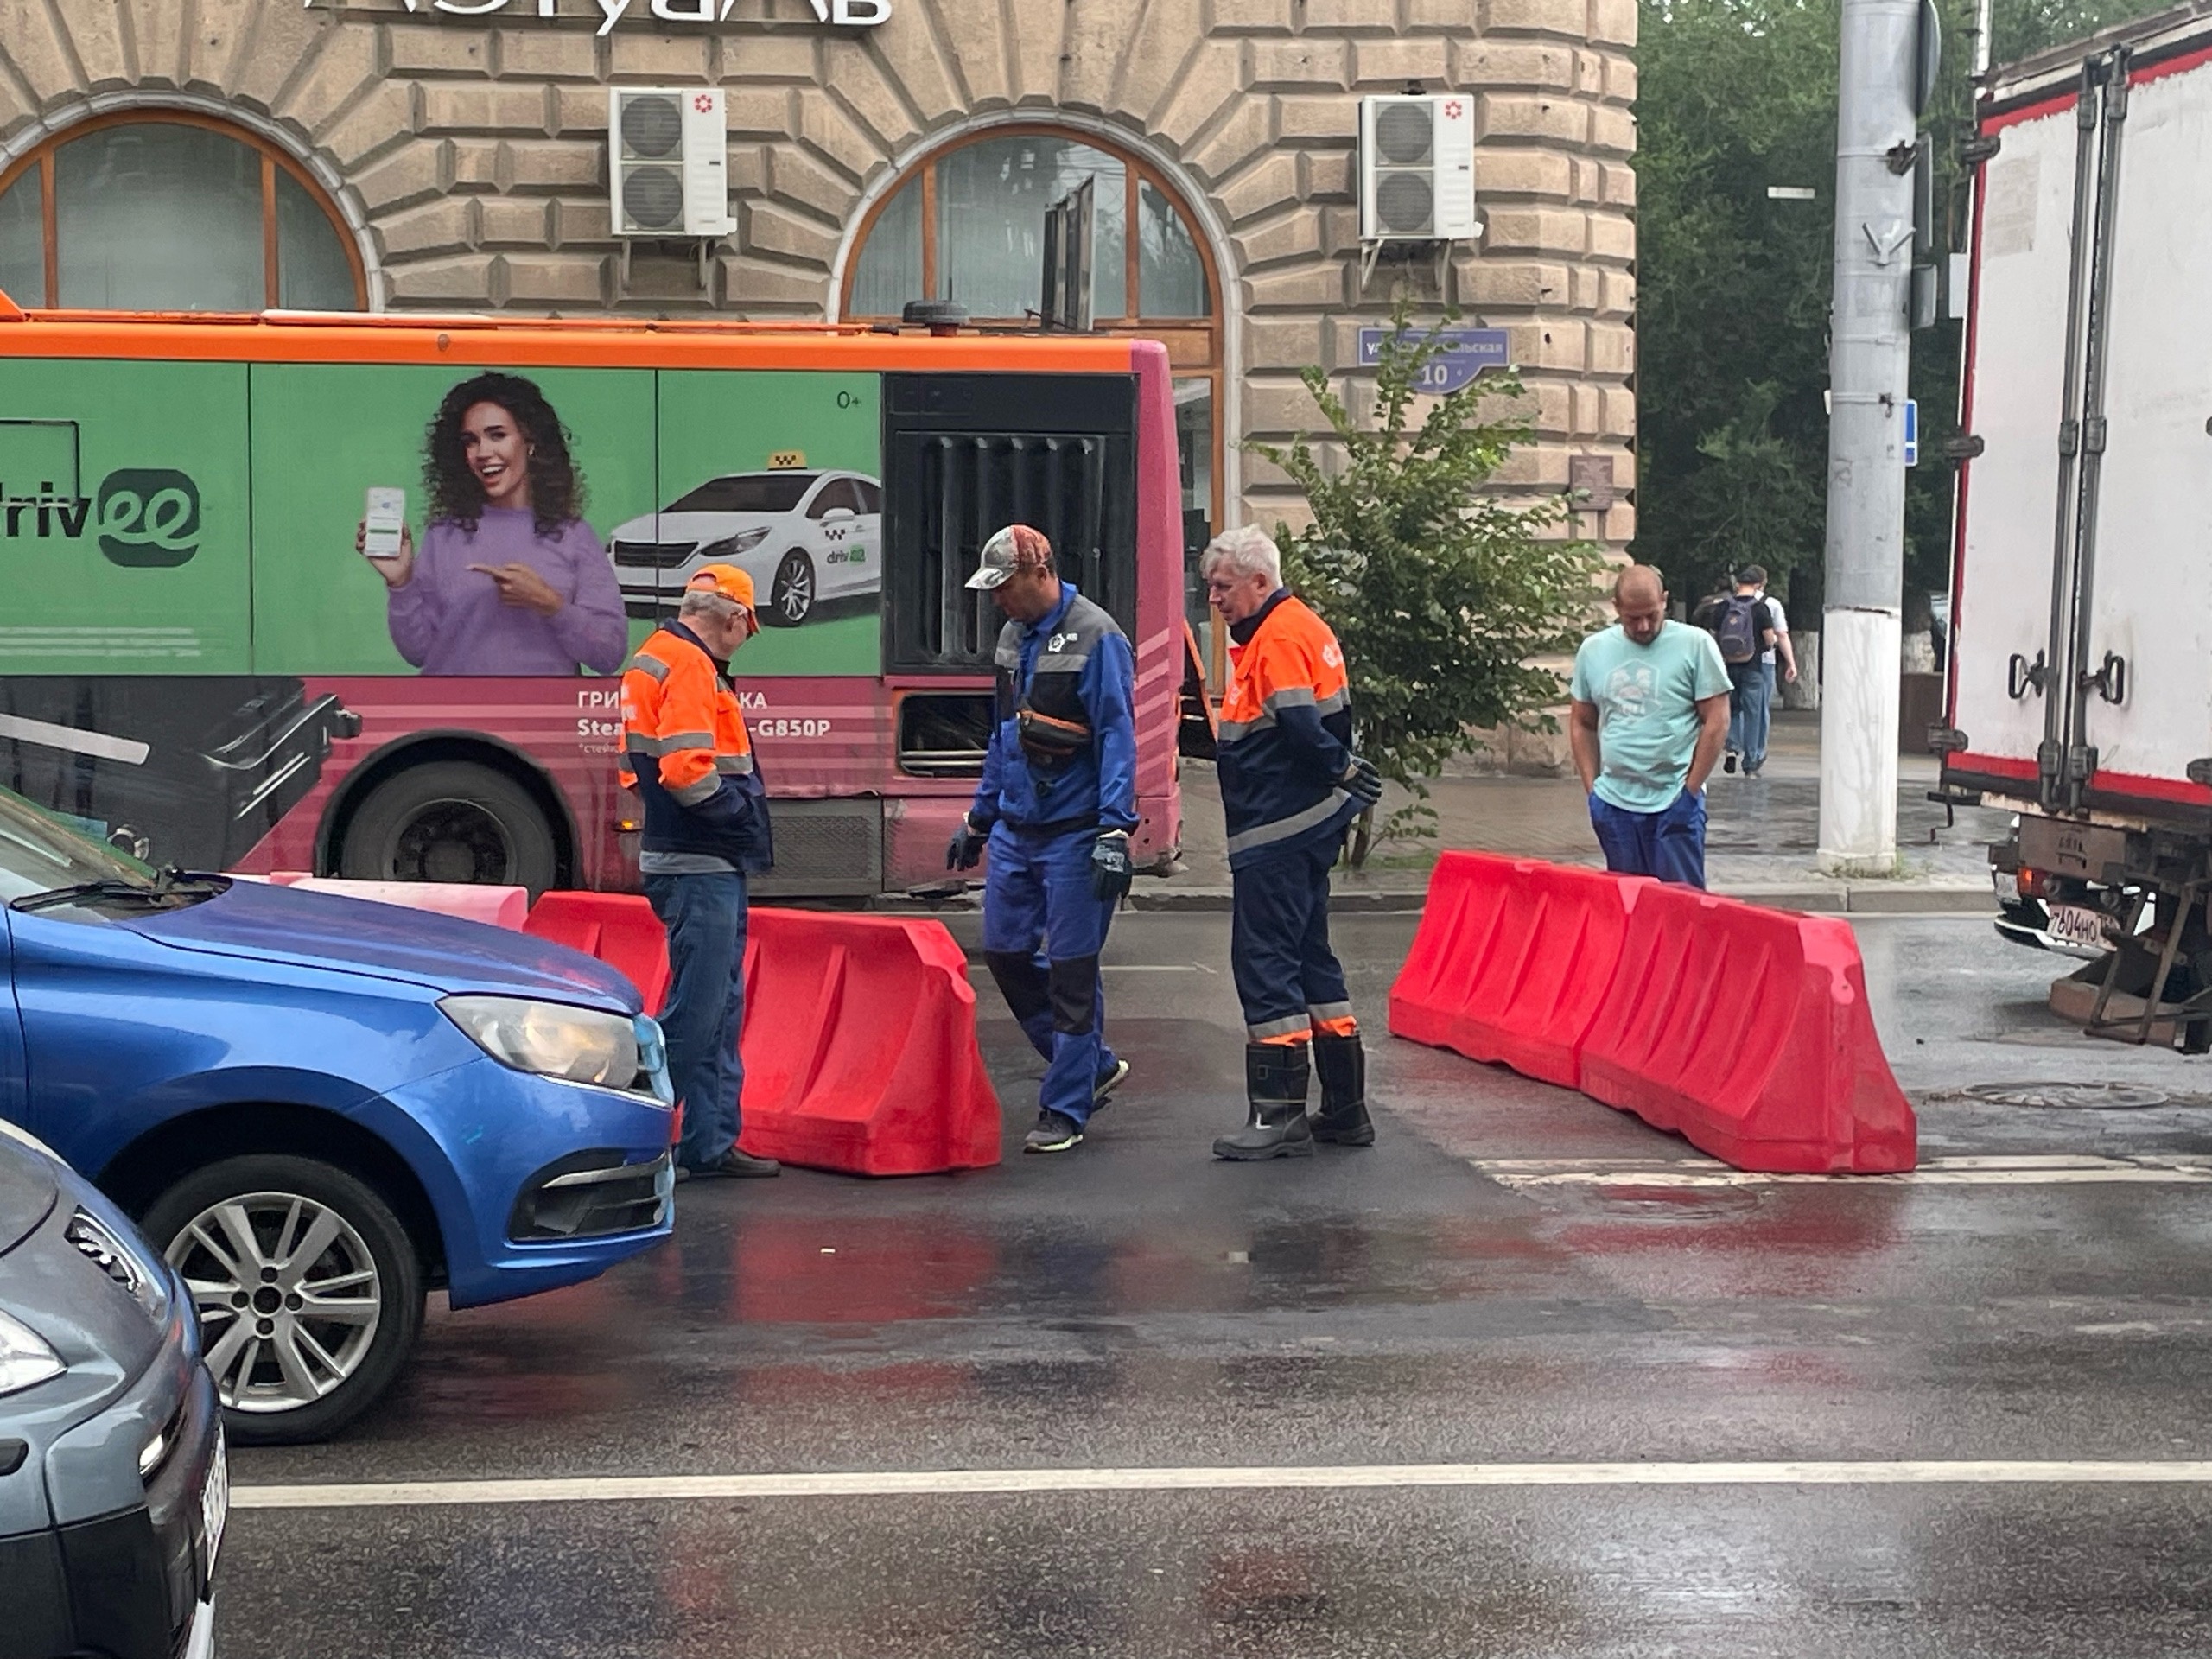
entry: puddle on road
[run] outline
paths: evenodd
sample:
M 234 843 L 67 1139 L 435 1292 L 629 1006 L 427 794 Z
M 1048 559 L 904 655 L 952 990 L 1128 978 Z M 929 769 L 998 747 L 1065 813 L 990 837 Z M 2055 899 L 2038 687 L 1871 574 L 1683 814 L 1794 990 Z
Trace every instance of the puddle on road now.
M 1757 1210 L 1763 1200 L 1759 1190 L 1740 1186 L 1683 1187 L 1639 1184 L 1631 1179 L 1617 1184 L 1603 1184 L 1592 1190 L 1592 1197 L 1611 1211 L 1653 1218 L 1704 1222 L 1723 1215 Z

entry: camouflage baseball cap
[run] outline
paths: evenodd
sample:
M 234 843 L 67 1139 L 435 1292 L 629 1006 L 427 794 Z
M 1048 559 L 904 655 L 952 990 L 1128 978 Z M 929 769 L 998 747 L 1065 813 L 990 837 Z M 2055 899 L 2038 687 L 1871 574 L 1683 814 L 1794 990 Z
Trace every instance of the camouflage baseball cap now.
M 1026 524 L 1016 524 L 1002 528 L 989 537 L 982 549 L 979 566 L 965 584 L 970 589 L 988 591 L 1002 584 L 1019 569 L 1034 569 L 1050 566 L 1053 556 L 1050 542 L 1041 531 Z

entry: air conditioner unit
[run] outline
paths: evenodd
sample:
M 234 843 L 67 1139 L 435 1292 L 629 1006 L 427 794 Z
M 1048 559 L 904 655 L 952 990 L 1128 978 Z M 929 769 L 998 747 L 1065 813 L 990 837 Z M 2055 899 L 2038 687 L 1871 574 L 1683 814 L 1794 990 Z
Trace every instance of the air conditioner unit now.
M 609 90 L 611 216 L 614 235 L 623 238 L 720 238 L 736 229 L 729 207 L 727 173 L 727 124 L 723 92 L 719 87 L 615 87 Z
M 1473 183 L 1474 104 L 1471 95 L 1449 93 L 1441 95 L 1377 95 L 1361 99 L 1359 136 L 1361 238 L 1363 242 L 1459 240 L 1480 235 Z

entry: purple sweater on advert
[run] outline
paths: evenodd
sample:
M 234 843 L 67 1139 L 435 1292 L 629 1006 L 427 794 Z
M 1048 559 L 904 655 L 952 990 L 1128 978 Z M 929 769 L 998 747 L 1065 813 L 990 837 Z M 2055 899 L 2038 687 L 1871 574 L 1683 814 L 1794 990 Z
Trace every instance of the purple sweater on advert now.
M 620 669 L 626 654 L 628 632 L 617 579 L 604 548 L 587 523 L 572 519 L 550 536 L 539 537 L 530 510 L 485 508 L 474 532 L 447 519 L 428 526 L 408 583 L 388 594 L 388 620 L 392 642 L 404 659 L 429 676 L 573 676 L 583 670 L 610 676 Z M 554 617 L 503 603 L 490 576 L 467 569 L 470 564 L 499 565 L 518 562 L 532 567 L 568 602 Z

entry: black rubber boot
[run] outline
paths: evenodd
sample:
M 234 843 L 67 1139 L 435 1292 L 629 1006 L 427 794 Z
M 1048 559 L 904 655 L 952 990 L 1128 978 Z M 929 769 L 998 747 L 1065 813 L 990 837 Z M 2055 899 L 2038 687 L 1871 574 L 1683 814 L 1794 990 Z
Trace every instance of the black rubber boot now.
M 1310 1070 L 1307 1044 L 1287 1045 L 1247 1044 L 1246 1059 L 1249 1119 L 1243 1129 L 1215 1140 L 1212 1149 L 1217 1158 L 1249 1162 L 1281 1157 L 1311 1155 L 1314 1143 L 1305 1110 Z
M 1313 1062 L 1320 1079 L 1321 1109 L 1310 1122 L 1313 1136 L 1318 1141 L 1350 1146 L 1372 1146 L 1376 1135 L 1364 1101 L 1365 1068 L 1363 1049 L 1359 1035 L 1335 1036 L 1316 1033 Z

